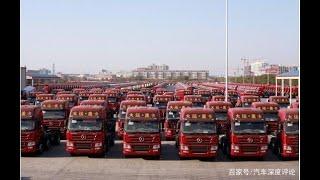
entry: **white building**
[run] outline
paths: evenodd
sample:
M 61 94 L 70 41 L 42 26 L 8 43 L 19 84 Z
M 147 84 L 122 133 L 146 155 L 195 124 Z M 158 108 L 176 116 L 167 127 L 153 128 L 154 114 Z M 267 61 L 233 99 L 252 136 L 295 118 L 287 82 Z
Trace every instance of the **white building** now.
M 268 65 L 268 63 L 266 63 L 263 61 L 257 61 L 255 62 L 250 64 L 251 70 L 251 71 L 253 74 L 253 75 L 257 76 L 265 74 L 265 69 Z

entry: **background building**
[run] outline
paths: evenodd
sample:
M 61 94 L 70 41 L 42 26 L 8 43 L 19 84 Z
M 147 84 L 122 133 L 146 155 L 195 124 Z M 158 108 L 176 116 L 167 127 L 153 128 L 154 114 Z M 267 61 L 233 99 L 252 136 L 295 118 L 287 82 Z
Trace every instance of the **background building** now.
M 26 88 L 26 80 L 27 82 L 26 77 L 26 67 L 21 67 L 20 71 L 21 77 L 20 81 L 21 85 L 20 83 L 20 87 L 22 90 L 25 86 Z

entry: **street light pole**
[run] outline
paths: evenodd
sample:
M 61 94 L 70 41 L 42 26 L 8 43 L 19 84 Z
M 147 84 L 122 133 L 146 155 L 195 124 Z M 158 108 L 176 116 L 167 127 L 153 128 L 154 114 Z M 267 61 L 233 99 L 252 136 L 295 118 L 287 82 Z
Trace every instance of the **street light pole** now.
M 227 103 L 228 97 L 228 0 L 226 0 L 226 57 L 225 64 L 226 62 L 225 69 L 226 67 L 225 74 L 225 100 Z

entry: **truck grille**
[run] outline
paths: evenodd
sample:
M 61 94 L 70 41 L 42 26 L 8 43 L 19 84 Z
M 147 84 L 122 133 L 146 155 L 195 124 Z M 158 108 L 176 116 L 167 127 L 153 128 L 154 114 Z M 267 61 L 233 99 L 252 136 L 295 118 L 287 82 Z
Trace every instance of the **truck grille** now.
M 251 137 L 247 136 L 249 137 L 238 137 L 238 142 L 241 143 L 248 143 L 248 138 L 252 138 L 253 140 L 252 144 L 253 143 L 260 143 L 261 139 L 260 137 Z
M 130 138 L 130 142 L 139 143 L 151 143 L 153 139 L 153 137 L 143 136 L 137 136 L 135 137 L 128 137 Z M 144 141 L 143 139 L 143 142 L 140 142 L 139 139 L 141 137 L 143 137 Z
M 258 152 L 259 148 L 258 146 L 241 146 L 240 148 L 242 152 Z
M 198 153 L 203 153 L 208 152 L 208 146 L 191 146 L 189 147 L 191 152 Z
M 91 143 L 76 143 L 74 144 L 76 148 L 77 149 L 91 149 Z
M 133 148 L 134 151 L 147 151 L 152 148 L 148 145 L 134 145 Z
M 299 137 L 297 136 L 288 136 L 287 139 L 287 144 L 296 145 L 300 144 L 299 143 Z
M 198 143 L 197 139 L 200 138 L 202 140 L 201 144 L 206 144 L 210 143 L 210 138 L 206 137 L 188 137 L 186 139 L 188 144 L 189 143 L 194 144 L 198 144 Z
M 94 140 L 95 136 L 94 134 L 84 134 L 78 133 L 80 134 L 72 134 L 72 139 L 75 141 L 81 141 L 86 140 L 87 141 Z M 85 139 L 82 139 L 81 136 L 84 135 L 85 137 Z

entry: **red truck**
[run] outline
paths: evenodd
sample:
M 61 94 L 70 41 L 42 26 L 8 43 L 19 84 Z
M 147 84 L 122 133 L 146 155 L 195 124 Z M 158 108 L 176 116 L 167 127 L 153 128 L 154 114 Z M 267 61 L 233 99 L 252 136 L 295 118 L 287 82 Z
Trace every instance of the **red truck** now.
M 266 155 L 268 148 L 268 139 L 266 125 L 263 114 L 262 110 L 255 108 L 230 108 L 228 111 L 228 117 L 227 119 L 228 123 L 227 132 L 226 136 L 221 139 L 221 143 L 223 152 L 228 155 L 232 159 L 239 157 L 248 157 L 261 158 L 263 159 Z
M 221 95 L 215 95 L 214 97 L 213 95 L 211 101 L 225 101 L 225 96 Z M 228 95 L 227 100 L 229 102 L 231 102 L 231 99 Z
M 201 96 L 202 95 L 185 95 L 184 97 L 184 101 L 188 101 L 192 102 L 193 107 L 204 107 L 204 103 L 205 104 Z
M 104 156 L 105 152 L 108 150 L 112 143 L 112 138 L 107 130 L 107 121 L 105 107 L 101 106 L 76 106 L 71 109 L 69 118 L 67 130 L 67 134 L 66 151 L 72 155 L 90 155 L 100 157 Z
M 178 122 L 178 132 L 176 140 L 176 146 L 178 147 L 179 157 L 181 159 L 193 157 L 212 158 L 216 157 L 218 148 L 218 137 L 214 112 L 212 109 L 206 108 L 181 108 L 180 119 Z
M 146 102 L 145 101 L 137 100 L 125 100 L 121 102 L 118 115 L 118 119 L 116 123 L 116 128 L 117 136 L 121 139 L 123 138 L 124 128 L 124 123 L 126 115 L 127 108 L 131 107 L 135 107 L 146 106 Z
M 263 111 L 264 115 L 264 118 L 267 124 L 267 131 L 268 135 L 274 135 L 278 129 L 278 111 L 280 108 L 280 107 L 277 103 L 273 102 L 253 102 L 251 106 L 254 108 L 257 108 Z
M 91 93 L 88 91 L 80 91 L 79 94 L 79 100 L 80 102 L 84 100 L 88 100 L 89 96 L 93 93 Z
M 33 154 L 37 153 L 39 154 L 43 152 L 44 150 L 48 150 L 51 144 L 50 145 L 51 134 L 47 132 L 45 127 L 42 126 L 43 116 L 40 106 L 30 105 L 21 105 L 21 154 Z
M 290 108 L 299 108 L 299 102 L 293 102 L 290 106 Z
M 211 94 L 210 90 L 202 89 L 198 89 L 197 93 L 195 94 L 200 95 L 201 95 L 203 102 L 206 103 L 206 102 L 211 100 L 212 97 Z
M 183 101 L 185 95 L 192 95 L 192 90 L 190 89 L 176 89 L 174 95 L 176 101 Z
M 180 112 L 182 108 L 187 107 L 192 107 L 192 103 L 188 101 L 169 101 L 167 105 L 166 112 L 166 116 L 164 124 L 164 132 L 166 140 L 174 140 L 175 138 L 177 127 L 177 122 L 179 121 L 180 117 Z
M 251 107 L 251 104 L 254 102 L 260 102 L 260 97 L 258 96 L 247 95 L 243 95 L 242 97 L 241 95 L 237 102 L 235 106 L 238 107 Z
M 126 96 L 126 100 L 141 100 L 146 101 L 146 97 L 144 95 L 136 94 L 129 94 Z
M 160 118 L 159 109 L 154 107 L 131 107 L 127 109 L 125 121 L 124 125 L 123 144 L 123 153 L 124 157 L 133 156 L 152 156 L 158 159 L 160 158 L 161 151 Z
M 110 113 L 112 114 L 116 114 L 118 112 L 120 104 L 120 97 L 118 93 L 114 92 L 109 92 L 105 93 L 107 95 L 107 99 L 106 99 L 108 103 L 108 105 L 110 108 Z
M 66 137 L 66 127 L 70 109 L 68 105 L 68 101 L 64 100 L 47 100 L 42 102 L 41 107 L 43 115 L 43 125 L 50 131 L 52 135 L 52 139 L 51 140 L 52 144 L 60 144 L 60 139 L 65 139 Z
M 20 100 L 20 105 L 30 105 L 30 102 L 27 100 Z
M 288 108 L 290 106 L 290 102 L 288 97 L 286 96 L 270 96 L 268 100 L 270 102 L 275 102 L 279 104 L 280 108 Z
M 156 107 L 160 110 L 161 126 L 161 130 L 164 126 L 164 124 L 166 112 L 167 104 L 169 101 L 173 101 L 173 99 L 174 99 L 172 95 L 155 95 L 153 99 L 154 107 Z
M 36 97 L 35 105 L 39 105 L 40 107 L 41 103 L 42 102 L 46 100 L 51 100 L 55 99 L 55 95 L 53 94 L 37 94 Z
M 70 110 L 73 107 L 78 105 L 79 103 L 79 97 L 75 94 L 60 94 L 56 96 L 56 99 L 59 100 L 67 100 L 69 105 Z
M 280 109 L 278 114 L 279 118 L 279 129 L 275 138 L 271 139 L 271 146 L 274 153 L 279 155 L 279 157 L 283 159 L 292 158 L 298 158 L 299 154 L 299 109 L 295 108 L 286 109 L 284 108 Z
M 226 134 L 227 132 L 227 115 L 228 109 L 232 107 L 232 105 L 230 102 L 220 101 L 210 101 L 206 103 L 205 108 L 209 108 L 214 110 L 216 119 L 217 128 L 217 132 L 219 135 Z

